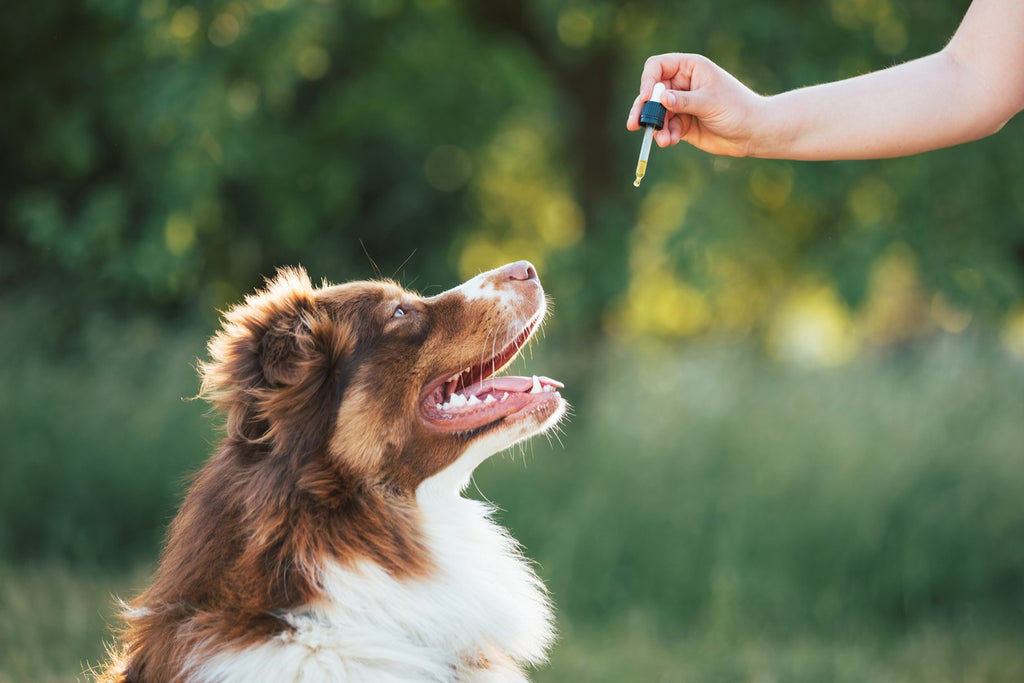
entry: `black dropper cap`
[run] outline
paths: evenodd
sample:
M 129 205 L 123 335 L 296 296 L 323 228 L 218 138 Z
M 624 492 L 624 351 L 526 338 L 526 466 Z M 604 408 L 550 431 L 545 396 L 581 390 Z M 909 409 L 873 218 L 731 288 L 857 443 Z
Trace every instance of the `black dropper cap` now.
M 651 99 L 644 103 L 640 113 L 639 121 L 642 126 L 649 127 L 654 127 L 656 131 L 663 128 L 667 109 L 657 100 Z

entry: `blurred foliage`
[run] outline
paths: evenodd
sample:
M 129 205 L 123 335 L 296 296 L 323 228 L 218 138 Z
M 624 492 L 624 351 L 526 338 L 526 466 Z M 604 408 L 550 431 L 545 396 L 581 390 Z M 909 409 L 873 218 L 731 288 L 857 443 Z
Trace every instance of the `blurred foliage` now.
M 94 315 L 73 340 L 63 340 L 60 354 L 34 352 L 45 319 L 54 313 L 42 297 L 3 308 L 4 329 L 0 341 L 0 355 L 10 360 L 0 365 L 0 431 L 5 437 L 0 458 L 4 474 L 0 479 L 0 558 L 56 558 L 86 565 L 122 566 L 153 554 L 161 542 L 164 526 L 174 512 L 189 471 L 209 454 L 213 440 L 205 402 L 182 400 L 197 393 L 198 383 L 190 367 L 203 352 L 204 332 L 187 320 L 163 321 L 142 314 L 126 325 L 107 315 Z
M 316 275 L 342 280 L 379 272 L 408 274 L 409 284 L 429 289 L 512 258 L 531 258 L 560 296 L 560 325 L 587 333 L 607 328 L 673 337 L 719 330 L 770 338 L 781 311 L 795 300 L 833 303 L 807 309 L 826 329 L 837 312 L 868 345 L 905 342 L 907 337 L 984 320 L 998 323 L 1023 300 L 1024 142 L 1019 121 L 991 140 L 901 161 L 819 164 L 715 159 L 689 149 L 655 150 L 648 184 L 637 192 L 629 182 L 638 140 L 622 127 L 643 58 L 674 49 L 707 53 L 759 91 L 769 92 L 855 74 L 938 49 L 954 29 L 963 8 L 917 0 L 833 0 L 819 3 L 781 2 L 459 2 L 452 0 L 237 0 L 190 4 L 165 0 L 92 0 L 81 3 L 6 3 L 0 50 L 1 238 L 0 277 L 5 290 L 78 287 L 79 296 L 122 310 L 199 305 L 206 311 L 235 299 L 278 265 L 302 262 Z M 893 304 L 910 319 L 892 333 L 859 315 L 896 295 L 878 268 L 895 250 L 903 256 L 914 294 Z M 83 316 L 81 302 L 66 301 L 64 315 Z M 851 353 L 821 350 L 825 362 Z
M 643 187 L 631 183 L 640 138 L 623 127 L 647 55 L 678 50 L 705 53 L 762 93 L 849 76 L 935 51 L 949 38 L 967 4 L 920 0 L 539 2 L 432 0 L 87 0 L 71 3 L 10 0 L 0 28 L 0 264 L 0 560 L 124 568 L 152 558 L 188 472 L 204 459 L 216 437 L 195 394 L 194 362 L 222 309 L 282 265 L 302 263 L 316 279 L 392 276 L 429 295 L 509 259 L 533 259 L 557 308 L 535 366 L 564 380 L 577 416 L 565 431 L 565 451 L 535 443 L 522 463 L 483 466 L 480 489 L 507 507 L 506 519 L 542 565 L 568 634 L 551 675 L 592 679 L 594 662 L 632 656 L 607 644 L 625 623 L 672 635 L 700 630 L 675 660 L 666 639 L 636 645 L 704 680 L 961 680 L 1014 680 L 1023 664 L 1005 656 L 1005 634 L 963 656 L 949 654 L 949 674 L 889 675 L 918 650 L 886 651 L 883 633 L 833 667 L 801 638 L 858 644 L 843 627 L 920 633 L 929 654 L 948 651 L 949 631 L 928 641 L 932 620 L 968 623 L 975 639 L 1007 622 L 1019 633 L 1024 592 L 1021 366 L 1024 348 L 1024 124 L 1020 117 L 991 139 L 907 159 L 819 164 L 713 158 L 686 147 L 654 151 Z M 787 663 L 762 667 L 779 638 L 790 638 Z M 584 661 L 588 645 L 608 655 Z

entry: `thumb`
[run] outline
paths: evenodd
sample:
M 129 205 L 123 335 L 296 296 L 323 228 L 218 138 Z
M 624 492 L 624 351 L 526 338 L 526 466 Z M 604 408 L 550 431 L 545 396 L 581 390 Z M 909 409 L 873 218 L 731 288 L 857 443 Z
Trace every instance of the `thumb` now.
M 700 119 L 706 117 L 711 113 L 707 99 L 699 92 L 691 90 L 666 90 L 661 97 L 661 104 L 670 112 L 677 114 L 688 114 Z

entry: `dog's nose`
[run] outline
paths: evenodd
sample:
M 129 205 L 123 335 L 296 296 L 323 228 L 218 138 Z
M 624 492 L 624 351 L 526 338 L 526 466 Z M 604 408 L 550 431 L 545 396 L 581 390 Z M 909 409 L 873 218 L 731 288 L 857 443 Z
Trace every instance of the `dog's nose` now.
M 512 280 L 526 281 L 528 280 L 537 279 L 537 273 L 535 268 L 530 262 L 523 260 L 508 265 L 503 268 L 501 274 Z

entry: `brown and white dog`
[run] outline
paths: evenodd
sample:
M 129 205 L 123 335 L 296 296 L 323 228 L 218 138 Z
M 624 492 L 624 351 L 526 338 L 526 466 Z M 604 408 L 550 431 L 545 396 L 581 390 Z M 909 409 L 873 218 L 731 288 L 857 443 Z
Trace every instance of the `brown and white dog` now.
M 520 261 L 480 275 L 440 295 L 424 298 L 383 280 L 314 288 L 304 270 L 284 269 L 261 290 L 230 310 L 208 346 L 210 360 L 201 364 L 202 392 L 226 417 L 224 440 L 194 481 L 174 521 L 152 586 L 127 608 L 119 650 L 104 679 L 120 681 L 520 681 L 524 666 L 542 662 L 553 637 L 552 615 L 545 588 L 506 531 L 491 520 L 489 506 L 461 495 L 475 467 L 494 453 L 555 425 L 567 409 L 557 382 L 543 377 L 495 376 L 529 340 L 546 313 L 546 299 L 532 264 Z

